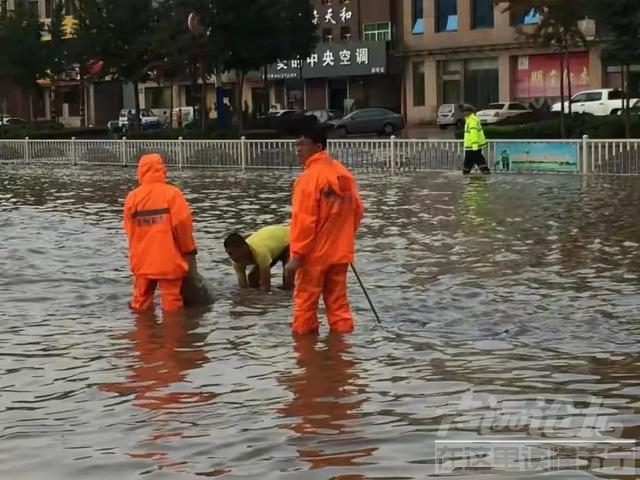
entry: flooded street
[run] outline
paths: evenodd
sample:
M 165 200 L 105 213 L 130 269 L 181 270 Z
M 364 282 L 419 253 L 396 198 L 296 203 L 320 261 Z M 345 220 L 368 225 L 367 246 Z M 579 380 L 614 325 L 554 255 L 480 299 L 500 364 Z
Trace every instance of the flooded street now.
M 418 479 L 445 475 L 449 478 L 524 479 L 543 475 L 533 469 L 553 460 L 570 469 L 544 479 L 635 478 L 633 469 L 617 474 L 593 465 L 589 471 L 571 472 L 573 463 L 585 468 L 564 439 L 592 438 L 609 439 L 609 455 L 632 456 L 640 433 L 640 325 L 638 321 L 640 258 L 640 177 L 611 178 L 562 175 L 498 175 L 487 178 L 463 178 L 455 172 L 396 177 L 357 173 L 366 209 L 355 263 L 380 315 L 383 328 L 379 328 L 355 279 L 350 276 L 350 296 L 356 315 L 356 332 L 347 336 L 329 335 L 324 321 L 318 338 L 293 339 L 289 330 L 292 298 L 279 290 L 267 295 L 239 291 L 221 242 L 232 230 L 247 234 L 264 225 L 288 222 L 292 171 L 247 173 L 198 170 L 170 173 L 170 179 L 183 189 L 193 208 L 200 269 L 219 299 L 209 310 L 172 317 L 134 316 L 127 308 L 131 289 L 121 214 L 124 195 L 136 185 L 133 168 L 0 167 L 0 301 L 0 479 L 184 479 L 204 477 L 280 479 Z M 461 450 L 454 460 L 443 461 L 443 447 L 459 446 L 471 440 L 505 440 L 518 450 L 520 467 L 527 447 L 529 472 L 499 462 L 497 450 L 484 454 L 485 464 L 467 464 L 470 454 Z M 600 444 L 589 451 L 589 460 L 607 454 Z

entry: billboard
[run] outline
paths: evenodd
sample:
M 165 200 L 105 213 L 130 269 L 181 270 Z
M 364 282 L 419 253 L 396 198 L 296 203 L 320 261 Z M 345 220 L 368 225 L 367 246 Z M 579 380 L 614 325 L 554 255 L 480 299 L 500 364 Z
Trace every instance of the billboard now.
M 268 80 L 285 79 L 294 79 L 329 78 L 370 75 L 383 74 L 387 73 L 387 61 L 386 42 L 341 42 L 337 43 L 320 43 L 312 55 L 305 59 L 298 59 L 280 60 L 275 64 L 268 66 L 267 75 Z
M 560 55 L 556 54 L 519 56 L 515 67 L 514 84 L 515 98 L 560 97 Z M 569 69 L 565 71 L 565 95 L 568 95 L 568 78 L 572 81 L 572 94 L 590 88 L 589 56 L 588 52 L 569 53 Z
M 493 167 L 495 171 L 526 171 L 578 173 L 578 144 L 574 142 L 501 142 L 497 141 L 494 143 L 495 149 Z

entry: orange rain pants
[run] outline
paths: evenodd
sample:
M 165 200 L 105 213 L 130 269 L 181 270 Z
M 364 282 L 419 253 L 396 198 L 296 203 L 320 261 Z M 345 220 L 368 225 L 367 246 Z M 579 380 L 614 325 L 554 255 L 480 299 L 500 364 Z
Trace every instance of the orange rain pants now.
M 304 335 L 318 332 L 319 325 L 317 315 L 318 302 L 322 295 L 328 320 L 331 331 L 342 333 L 351 333 L 354 327 L 353 319 L 348 300 L 347 291 L 347 278 L 348 264 L 336 264 L 317 269 L 312 267 L 299 269 L 296 274 L 294 296 L 294 323 L 293 327 L 294 333 Z
M 155 288 L 159 283 L 164 311 L 179 310 L 184 305 L 180 292 L 182 283 L 188 272 L 189 267 L 187 256 L 197 254 L 193 232 L 192 217 L 190 209 L 182 193 L 177 187 L 167 184 L 165 166 L 159 154 L 150 154 L 142 157 L 138 165 L 138 172 L 139 187 L 129 193 L 125 201 L 124 214 L 124 228 L 127 235 L 130 267 L 134 277 L 134 292 L 130 307 L 135 310 L 146 310 L 152 307 Z
M 349 265 L 354 260 L 355 236 L 363 215 L 363 209 L 356 183 L 348 169 L 339 162 L 330 158 L 325 150 L 307 159 L 304 171 L 296 181 L 294 187 L 290 241 L 291 258 L 299 260 L 301 265 L 296 274 L 294 296 L 294 316 L 291 330 L 297 334 L 309 334 L 318 331 L 317 311 L 319 298 L 323 297 L 331 330 L 349 334 L 353 329 L 353 320 L 347 297 L 347 273 Z
M 153 306 L 154 295 L 157 286 L 159 286 L 161 297 L 161 302 L 163 310 L 168 312 L 183 309 L 183 299 L 181 295 L 182 279 L 165 279 L 155 280 L 143 277 L 134 277 L 134 288 L 133 297 L 130 306 L 133 310 L 140 311 L 150 310 Z

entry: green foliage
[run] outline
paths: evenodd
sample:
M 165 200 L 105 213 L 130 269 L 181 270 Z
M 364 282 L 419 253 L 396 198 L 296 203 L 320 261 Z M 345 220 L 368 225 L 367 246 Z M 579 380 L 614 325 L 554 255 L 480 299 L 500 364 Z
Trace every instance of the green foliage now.
M 556 48 L 562 51 L 566 48 L 580 46 L 586 44 L 586 39 L 578 24 L 590 12 L 590 7 L 585 0 L 580 2 L 563 0 L 493 0 L 497 4 L 501 4 L 516 17 L 521 17 L 533 10 L 540 15 L 540 22 L 532 27 L 519 26 L 519 32 L 527 39 L 542 46 Z
M 588 115 L 574 114 L 571 118 L 566 115 L 566 123 L 569 127 L 565 138 L 579 139 L 586 135 L 593 139 L 605 139 L 626 138 L 624 117 L 620 116 L 611 116 L 605 117 Z M 562 138 L 560 116 L 555 118 L 528 124 L 516 125 L 490 125 L 483 128 L 488 139 L 557 139 Z M 631 120 L 631 133 L 633 138 L 640 138 L 640 116 L 633 116 Z
M 18 2 L 14 12 L 0 18 L 0 45 L 4 45 L 0 52 L 0 82 L 12 83 L 21 86 L 31 94 L 35 89 L 39 78 L 43 78 L 48 67 L 41 41 L 42 37 L 43 27 L 38 17 L 26 6 Z
M 240 139 L 239 135 L 233 132 L 218 132 L 210 130 L 203 132 L 199 130 L 181 130 L 176 129 L 172 130 L 168 130 L 141 132 L 126 136 L 128 140 L 176 140 L 181 137 L 186 140 L 227 140 Z M 276 130 L 247 130 L 242 134 L 246 139 L 263 140 L 286 138 L 294 138 L 291 136 L 287 136 Z
M 59 75 L 64 72 L 68 66 L 69 56 L 69 41 L 65 39 L 65 35 L 63 23 L 64 19 L 64 4 L 61 2 L 54 5 L 50 24 L 45 28 L 49 38 L 44 44 L 43 51 L 47 64 L 49 77 L 53 80 Z

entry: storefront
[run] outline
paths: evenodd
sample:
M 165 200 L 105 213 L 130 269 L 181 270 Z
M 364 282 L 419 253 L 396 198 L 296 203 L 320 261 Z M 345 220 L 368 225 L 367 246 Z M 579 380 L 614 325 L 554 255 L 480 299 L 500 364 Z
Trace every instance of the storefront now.
M 560 98 L 561 70 L 561 54 L 544 54 L 513 57 L 512 94 L 514 98 L 520 101 L 530 101 L 536 104 L 546 101 L 553 102 Z M 588 52 L 577 52 L 569 54 L 568 65 L 565 65 L 564 80 L 564 92 L 565 96 L 569 95 L 569 79 L 571 84 L 571 94 L 590 88 L 592 82 L 590 70 L 590 60 Z
M 400 111 L 401 76 L 389 73 L 386 42 L 339 42 L 320 44 L 315 52 L 304 60 L 280 61 L 268 68 L 267 77 L 271 84 L 273 101 L 282 108 L 293 109 L 334 109 L 340 111 L 366 107 L 383 107 Z
M 438 61 L 439 91 L 440 104 L 453 103 L 467 103 L 473 105 L 477 108 L 484 108 L 490 104 L 499 100 L 499 71 L 497 58 L 481 58 L 477 59 Z
M 623 82 L 622 67 L 618 65 L 607 65 L 605 68 L 605 81 L 604 83 L 606 88 L 614 88 L 623 89 Z M 633 98 L 640 98 L 640 64 L 629 65 L 628 79 L 624 82 L 629 91 L 630 96 Z

